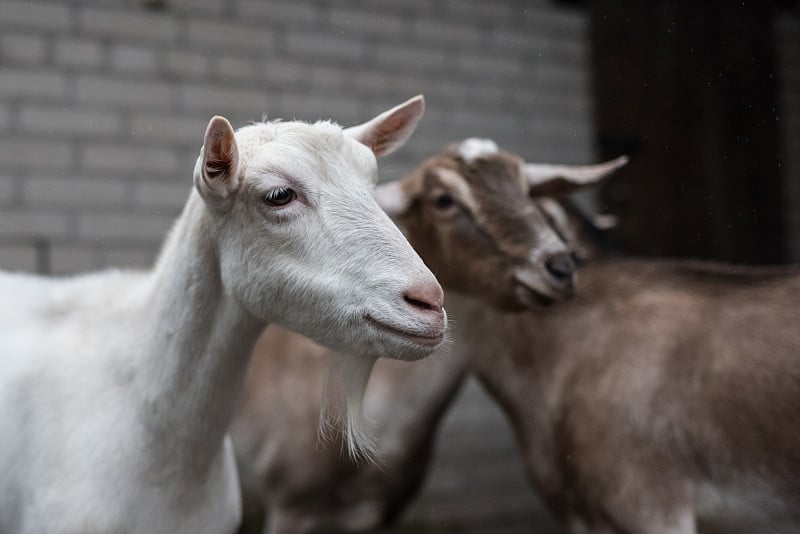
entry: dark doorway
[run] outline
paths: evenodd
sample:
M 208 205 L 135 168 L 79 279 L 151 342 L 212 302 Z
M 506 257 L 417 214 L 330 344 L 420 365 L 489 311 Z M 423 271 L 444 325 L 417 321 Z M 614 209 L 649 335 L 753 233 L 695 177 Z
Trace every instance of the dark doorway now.
M 786 261 L 785 231 L 781 203 L 781 178 L 775 49 L 773 25 L 774 4 L 769 1 L 739 2 L 677 0 L 646 2 L 620 0 L 597 0 L 588 3 L 591 19 L 592 74 L 598 147 L 602 156 L 632 155 L 629 167 L 603 192 L 603 204 L 623 221 L 614 238 L 624 251 L 642 254 L 692 257 L 751 263 L 772 263 Z

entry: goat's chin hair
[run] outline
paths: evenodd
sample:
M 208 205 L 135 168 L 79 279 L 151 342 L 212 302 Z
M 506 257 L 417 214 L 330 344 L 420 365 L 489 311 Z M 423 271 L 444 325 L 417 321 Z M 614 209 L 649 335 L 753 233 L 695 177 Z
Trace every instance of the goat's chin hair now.
M 323 399 L 318 428 L 318 436 L 322 442 L 332 443 L 339 434 L 342 438 L 342 443 L 351 459 L 357 461 L 377 462 L 377 450 L 371 424 L 363 412 L 363 401 L 369 378 L 377 358 L 367 356 L 337 353 L 327 378 L 323 394 Z

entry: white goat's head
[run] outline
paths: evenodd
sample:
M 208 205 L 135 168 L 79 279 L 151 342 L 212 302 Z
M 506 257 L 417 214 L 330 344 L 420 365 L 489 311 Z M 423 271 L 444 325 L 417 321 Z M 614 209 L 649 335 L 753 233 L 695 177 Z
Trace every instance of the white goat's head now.
M 425 111 L 421 95 L 357 127 L 346 129 L 330 122 L 305 123 L 291 122 L 256 123 L 234 132 L 226 118 L 214 117 L 207 128 L 203 148 L 195 166 L 194 183 L 214 224 L 223 285 L 252 315 L 282 324 L 334 349 L 370 359 L 380 357 L 415 359 L 428 355 L 443 342 L 446 324 L 441 287 L 393 223 L 377 205 L 370 194 L 377 176 L 376 157 L 391 153 L 405 143 Z
M 482 297 L 501 309 L 522 309 L 569 297 L 573 291 L 575 274 L 571 254 L 571 243 L 559 232 L 565 224 L 553 218 L 553 209 L 546 209 L 538 202 L 545 196 L 564 194 L 595 183 L 626 162 L 624 158 L 597 165 L 583 166 L 528 164 L 517 156 L 501 150 L 490 140 L 468 139 L 423 162 L 413 173 L 399 181 L 378 186 L 376 194 L 379 203 L 403 228 L 409 240 L 447 289 Z

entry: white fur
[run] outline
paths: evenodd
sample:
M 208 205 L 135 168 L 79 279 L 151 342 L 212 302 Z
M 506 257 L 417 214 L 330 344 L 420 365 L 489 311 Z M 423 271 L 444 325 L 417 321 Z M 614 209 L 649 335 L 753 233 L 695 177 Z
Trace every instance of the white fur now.
M 468 138 L 459 145 L 458 152 L 461 157 L 466 163 L 470 163 L 476 159 L 494 154 L 499 151 L 497 144 L 493 141 L 488 139 L 474 138 Z
M 401 181 L 393 181 L 381 184 L 375 188 L 373 194 L 376 200 L 383 210 L 391 217 L 401 214 L 407 208 L 407 199 L 403 191 Z
M 444 327 L 404 302 L 402 294 L 410 286 L 437 282 L 369 194 L 377 170 L 372 152 L 331 123 L 281 123 L 246 126 L 236 134 L 238 174 L 225 183 L 225 202 L 214 205 L 215 186 L 196 168 L 196 187 L 166 241 L 156 266 L 149 272 L 111 271 L 58 280 L 0 272 L 0 470 L 0 533 L 230 533 L 237 528 L 241 511 L 237 476 L 226 432 L 256 337 L 270 320 L 282 323 L 332 347 L 372 360 L 380 356 L 416 359 L 434 350 L 375 327 L 364 319 L 365 314 L 398 330 L 430 332 Z M 279 211 L 263 203 L 263 193 L 275 187 L 292 187 L 300 198 Z M 362 388 L 360 376 L 352 389 Z
M 338 427 L 343 429 L 345 447 L 350 458 L 357 461 L 363 460 L 375 462 L 378 453 L 371 429 L 371 421 L 363 414 L 362 407 L 364 395 L 375 360 L 346 354 L 336 354 L 334 364 L 328 376 L 323 397 L 323 404 L 319 420 L 318 433 L 322 442 L 331 442 Z

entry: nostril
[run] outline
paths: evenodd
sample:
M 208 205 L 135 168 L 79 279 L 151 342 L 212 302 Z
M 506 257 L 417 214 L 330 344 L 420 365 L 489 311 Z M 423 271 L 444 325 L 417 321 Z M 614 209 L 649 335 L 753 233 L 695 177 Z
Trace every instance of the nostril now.
M 420 310 L 426 311 L 441 312 L 443 304 L 443 293 L 441 287 L 437 284 L 433 285 L 429 285 L 414 287 L 406 291 L 403 295 L 404 300 L 412 306 Z
M 571 278 L 575 270 L 575 265 L 570 254 L 565 252 L 552 255 L 545 262 L 545 266 L 547 270 L 552 276 L 561 281 L 567 281 Z

